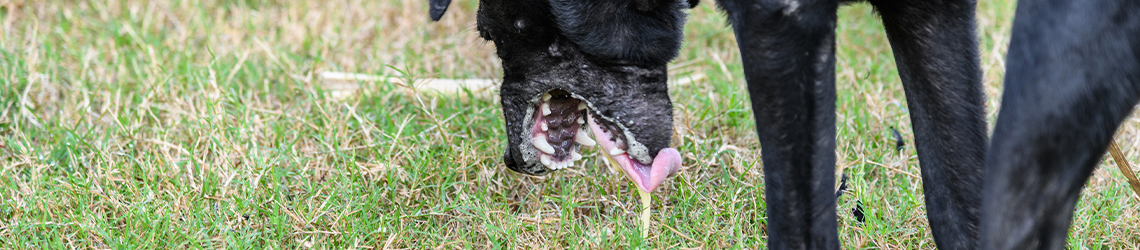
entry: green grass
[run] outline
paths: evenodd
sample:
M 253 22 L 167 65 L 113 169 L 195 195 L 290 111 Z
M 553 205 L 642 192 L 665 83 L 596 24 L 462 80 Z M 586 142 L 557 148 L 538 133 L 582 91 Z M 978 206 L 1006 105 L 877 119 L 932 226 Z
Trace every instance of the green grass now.
M 493 45 L 478 39 L 474 27 L 475 0 L 456 1 L 440 23 L 428 23 L 425 1 L 81 1 L 0 1 L 0 181 L 0 249 L 84 248 L 143 249 L 184 248 L 689 248 L 764 247 L 766 231 L 759 150 L 732 31 L 710 1 L 691 11 L 683 50 L 672 66 L 674 76 L 701 72 L 707 78 L 672 90 L 676 110 L 674 143 L 684 157 L 684 168 L 656 193 L 651 237 L 640 238 L 637 217 L 641 205 L 629 181 L 597 164 L 597 155 L 588 151 L 583 165 L 543 177 L 522 176 L 508 170 L 499 162 L 506 138 L 496 95 L 476 91 L 453 95 L 417 93 L 388 82 L 333 84 L 320 81 L 316 74 L 327 71 L 356 72 L 407 78 L 497 78 L 501 75 Z M 845 248 L 913 249 L 934 247 L 925 218 L 914 148 L 895 154 L 888 127 L 895 126 L 913 143 L 902 90 L 880 22 L 867 4 L 841 7 L 838 31 L 838 168 L 850 176 L 851 191 L 839 203 L 840 236 Z M 1112 162 L 1094 173 L 1080 202 L 1069 242 L 1072 248 L 1133 249 L 1140 247 L 1140 207 Z M 1011 0 L 983 1 L 979 7 L 979 27 L 991 120 L 996 109 L 1013 5 Z M 1117 138 L 1132 161 L 1140 157 L 1137 119 L 1129 119 Z M 869 214 L 866 223 L 856 223 L 850 212 L 858 198 Z

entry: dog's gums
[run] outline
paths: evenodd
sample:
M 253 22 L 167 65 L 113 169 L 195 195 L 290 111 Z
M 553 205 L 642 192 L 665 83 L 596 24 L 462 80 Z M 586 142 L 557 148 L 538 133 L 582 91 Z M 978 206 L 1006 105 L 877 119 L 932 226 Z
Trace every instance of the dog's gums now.
M 542 96 L 538 105 L 539 112 L 535 112 L 535 121 L 530 130 L 533 147 L 538 150 L 537 154 L 541 163 L 550 169 L 557 170 L 572 166 L 575 161 L 582 159 L 581 155 L 578 151 L 581 146 L 592 146 L 596 144 L 583 129 L 585 129 L 586 103 L 572 97 L 566 91 L 553 91 Z

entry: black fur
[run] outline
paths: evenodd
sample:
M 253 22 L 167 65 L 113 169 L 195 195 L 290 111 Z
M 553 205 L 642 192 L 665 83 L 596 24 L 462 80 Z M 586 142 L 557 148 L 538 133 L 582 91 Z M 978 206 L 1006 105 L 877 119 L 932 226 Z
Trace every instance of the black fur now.
M 1082 187 L 1104 154 L 1115 131 L 1132 109 L 1140 95 L 1140 0 L 1087 0 L 1083 1 L 1023 0 L 1018 3 L 1007 60 L 1004 94 L 987 161 L 982 230 L 984 249 L 1063 249 L 1077 199 Z
M 686 16 L 681 10 L 688 7 L 683 1 L 663 1 L 649 2 L 645 0 L 632 1 L 628 0 L 551 0 L 551 11 L 563 35 L 573 43 L 593 61 L 614 63 L 644 65 L 666 63 L 677 55 L 682 39 L 682 30 Z

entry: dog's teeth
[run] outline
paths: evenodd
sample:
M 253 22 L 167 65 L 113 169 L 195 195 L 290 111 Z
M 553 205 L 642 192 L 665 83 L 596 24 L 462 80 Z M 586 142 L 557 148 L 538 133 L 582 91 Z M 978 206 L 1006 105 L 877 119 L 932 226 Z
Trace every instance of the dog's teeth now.
M 544 137 L 540 136 L 533 138 L 533 143 L 535 147 L 536 148 L 543 152 L 547 154 L 554 154 L 555 150 L 554 149 Z
M 575 136 L 575 142 L 576 142 L 584 146 L 592 146 L 596 145 L 596 142 L 587 135 L 586 135 L 584 131 L 579 131 Z
M 610 155 L 614 155 L 614 156 L 622 154 L 623 154 L 627 151 L 625 151 L 617 147 L 613 147 L 609 152 Z
M 544 116 L 549 115 L 552 113 L 548 103 L 542 103 L 541 105 L 541 109 L 542 113 Z
M 544 131 L 548 131 L 549 129 L 548 125 L 545 123 L 541 123 L 540 126 L 541 130 Z
M 551 156 L 546 154 L 541 154 L 540 158 L 540 162 L 545 165 L 549 167 L 554 168 L 552 161 Z
M 571 151 L 570 154 L 572 161 L 575 161 L 580 160 L 583 158 L 582 155 L 575 151 Z
M 585 121 L 583 117 L 578 117 L 577 122 L 579 124 L 585 124 Z
M 545 101 L 549 101 L 552 97 L 549 93 L 543 95 L 542 99 L 545 103 Z
M 577 110 L 582 111 L 580 110 L 584 110 L 588 107 L 587 106 L 584 102 L 580 102 L 577 107 Z

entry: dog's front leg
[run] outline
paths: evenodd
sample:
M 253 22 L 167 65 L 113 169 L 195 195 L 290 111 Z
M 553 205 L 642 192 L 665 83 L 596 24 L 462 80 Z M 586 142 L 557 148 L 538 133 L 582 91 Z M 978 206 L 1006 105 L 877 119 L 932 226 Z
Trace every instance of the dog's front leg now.
M 835 106 L 834 37 L 837 2 L 804 0 L 778 1 L 727 0 L 720 3 L 731 21 L 738 41 L 761 146 L 767 207 L 767 231 L 770 249 L 838 249 L 835 195 Z
M 975 19 L 976 3 L 972 0 L 918 1 L 872 1 L 882 18 L 894 54 L 905 91 L 915 136 L 915 144 L 919 158 L 928 218 L 937 247 L 944 250 L 957 249 L 975 249 L 977 245 L 983 162 L 987 146 L 984 115 L 984 94 L 982 89 Z
M 1004 92 L 990 150 L 987 156 L 981 228 L 983 249 L 1063 249 L 1080 190 L 1104 154 L 1115 131 L 1130 112 L 1140 96 L 1140 15 L 1140 1 L 1087 0 L 1083 1 L 1022 1 L 1018 3 L 1007 60 Z

